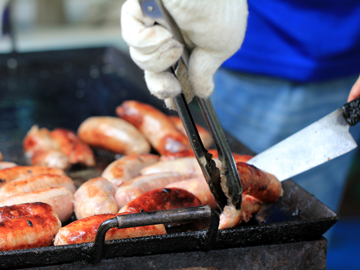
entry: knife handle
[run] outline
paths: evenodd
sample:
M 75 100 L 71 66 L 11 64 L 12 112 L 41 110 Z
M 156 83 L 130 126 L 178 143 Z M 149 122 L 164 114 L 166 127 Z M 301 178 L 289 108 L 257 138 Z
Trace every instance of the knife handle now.
M 342 107 L 343 115 L 346 121 L 350 126 L 354 125 L 358 123 L 360 119 L 360 98 L 358 98 L 356 99 L 343 105 Z

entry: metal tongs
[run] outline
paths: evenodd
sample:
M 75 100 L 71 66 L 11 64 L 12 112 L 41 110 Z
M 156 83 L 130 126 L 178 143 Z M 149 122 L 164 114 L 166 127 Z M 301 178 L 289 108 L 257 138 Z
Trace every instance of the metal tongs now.
M 173 99 L 178 113 L 184 125 L 196 158 L 201 168 L 205 178 L 221 212 L 227 203 L 227 198 L 221 187 L 221 182 L 225 184 L 230 201 L 237 209 L 241 209 L 242 193 L 243 189 L 233 156 L 223 131 L 211 102 L 210 98 L 203 99 L 196 97 L 210 132 L 214 140 L 218 152 L 218 156 L 221 162 L 221 171 L 217 168 L 211 154 L 207 151 L 203 145 L 183 94 L 180 94 Z M 139 0 L 144 17 L 144 23 L 149 26 L 154 24 L 154 21 L 171 31 L 175 39 L 184 45 L 183 54 L 180 61 L 174 66 L 183 65 L 187 71 L 190 54 L 190 49 L 185 42 L 180 30 L 174 20 L 163 5 L 161 0 Z M 175 76 L 175 67 L 171 67 L 170 70 Z M 184 86 L 183 79 L 179 82 Z

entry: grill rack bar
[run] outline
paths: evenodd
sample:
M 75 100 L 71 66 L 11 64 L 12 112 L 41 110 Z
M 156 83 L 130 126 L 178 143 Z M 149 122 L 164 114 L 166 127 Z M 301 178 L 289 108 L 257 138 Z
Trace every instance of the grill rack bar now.
M 210 223 L 204 237 L 200 243 L 203 250 L 209 250 L 215 246 L 217 240 L 219 221 L 219 213 L 211 208 L 210 206 L 197 206 L 199 207 L 194 207 L 148 212 L 124 215 L 120 215 L 105 221 L 99 226 L 97 232 L 93 248 L 93 263 L 97 264 L 101 262 L 105 243 L 105 238 L 106 232 L 112 228 L 117 227 L 118 229 L 123 228 L 143 226 L 159 224 L 167 224 L 183 222 L 198 221 L 210 220 Z

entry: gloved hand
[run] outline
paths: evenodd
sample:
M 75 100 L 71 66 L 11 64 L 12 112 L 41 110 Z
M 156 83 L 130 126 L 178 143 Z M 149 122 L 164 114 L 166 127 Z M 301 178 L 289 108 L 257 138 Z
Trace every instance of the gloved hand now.
M 192 99 L 194 94 L 202 98 L 208 98 L 214 89 L 213 76 L 222 63 L 236 52 L 240 47 L 244 38 L 248 13 L 247 0 L 163 0 L 163 4 L 174 19 L 181 30 L 187 43 L 193 48 L 189 59 L 188 76 L 192 91 L 188 89 L 184 93 L 188 102 Z M 154 25 L 147 28 L 143 22 L 144 18 L 138 0 L 127 0 L 122 7 L 121 18 L 122 34 L 125 41 L 130 47 L 130 56 L 138 66 L 145 71 L 145 79 L 150 92 L 160 99 L 165 99 L 166 106 L 175 109 L 171 99 L 181 92 L 181 86 L 173 74 L 164 71 L 173 65 L 182 56 L 183 45 L 173 39 L 172 34 L 165 28 L 159 25 Z

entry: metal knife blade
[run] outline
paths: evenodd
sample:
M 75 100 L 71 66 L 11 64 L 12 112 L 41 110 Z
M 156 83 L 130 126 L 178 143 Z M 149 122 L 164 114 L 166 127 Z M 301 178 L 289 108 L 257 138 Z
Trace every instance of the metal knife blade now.
M 350 125 L 356 124 L 359 119 L 359 110 L 360 98 L 349 103 L 345 104 L 342 108 L 338 109 L 305 128 L 294 134 L 263 152 L 250 159 L 247 163 L 257 167 L 276 176 L 281 181 L 288 179 L 299 174 L 344 154 L 356 148 L 357 145 L 349 131 Z

